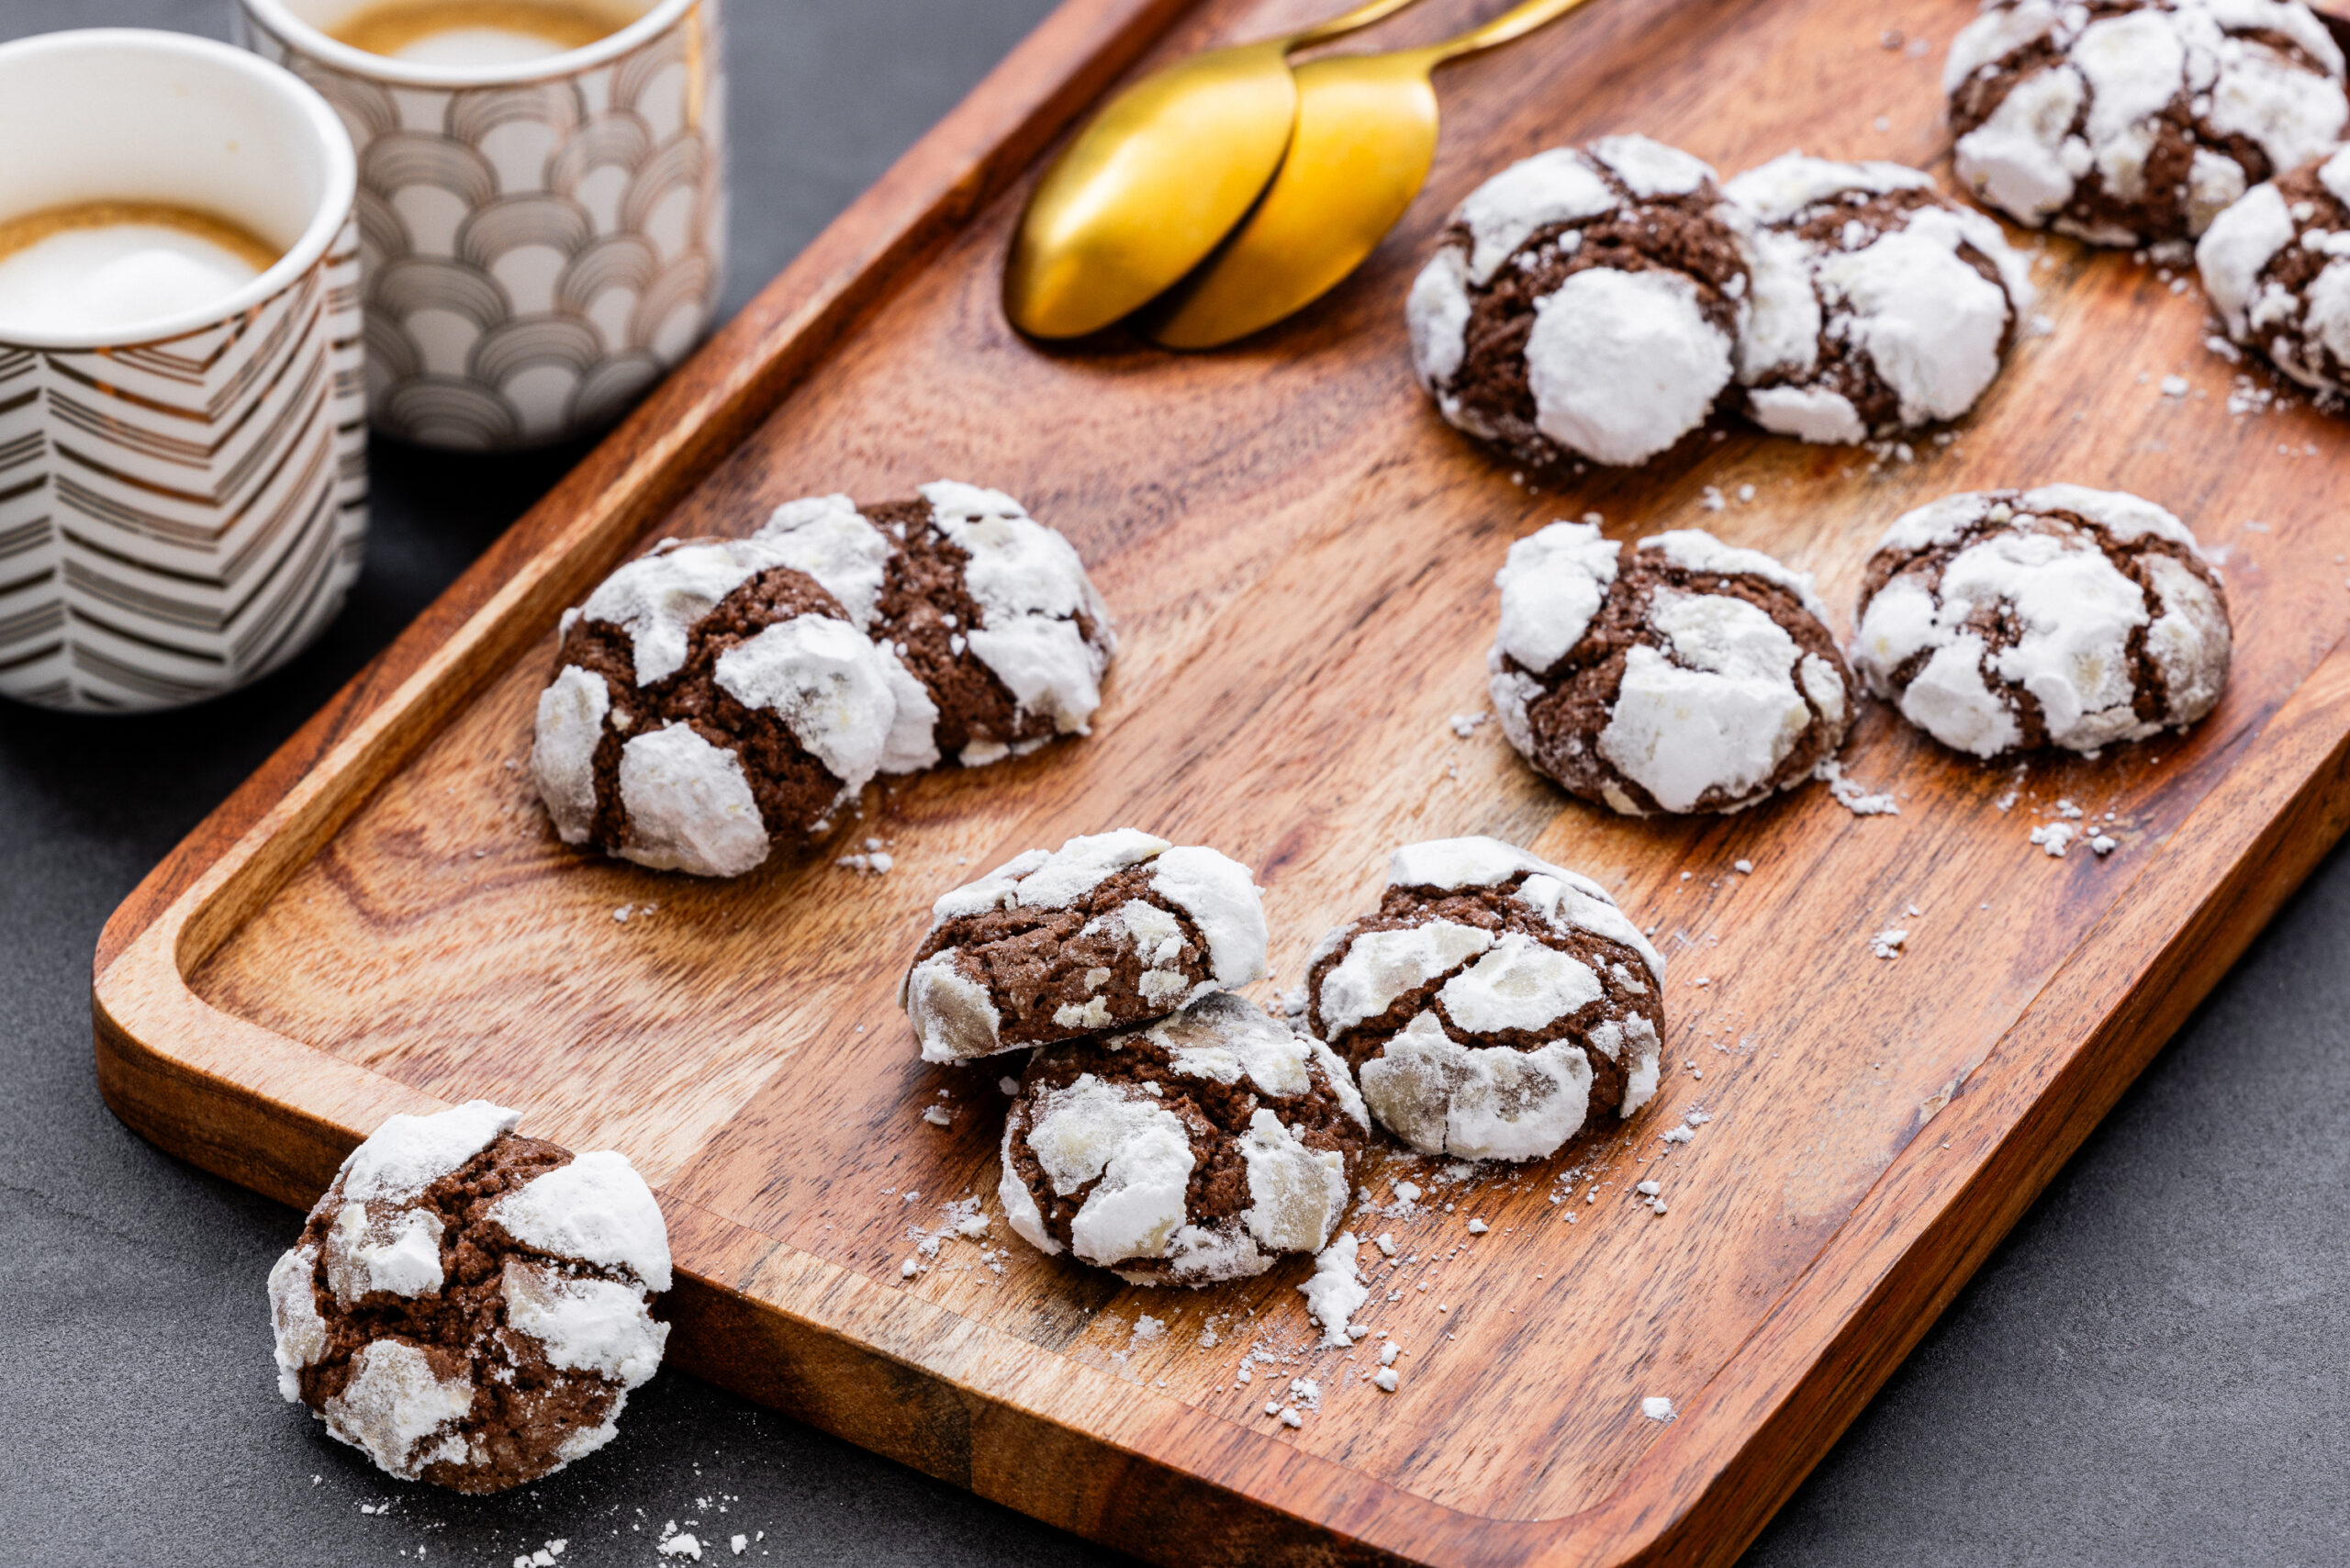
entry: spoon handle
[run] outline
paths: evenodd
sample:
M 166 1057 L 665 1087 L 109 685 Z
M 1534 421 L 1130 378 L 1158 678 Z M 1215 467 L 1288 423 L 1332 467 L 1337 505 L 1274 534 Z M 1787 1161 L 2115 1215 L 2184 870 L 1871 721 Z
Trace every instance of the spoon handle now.
M 1584 0 L 1526 0 L 1517 6 L 1471 30 L 1430 48 L 1433 62 L 1449 61 L 1509 42 L 1543 26 L 1578 7 Z
M 1304 48 L 1369 26 L 1413 4 L 1416 0 L 1366 0 L 1366 2 L 1340 15 L 1292 36 L 1285 41 L 1288 49 Z

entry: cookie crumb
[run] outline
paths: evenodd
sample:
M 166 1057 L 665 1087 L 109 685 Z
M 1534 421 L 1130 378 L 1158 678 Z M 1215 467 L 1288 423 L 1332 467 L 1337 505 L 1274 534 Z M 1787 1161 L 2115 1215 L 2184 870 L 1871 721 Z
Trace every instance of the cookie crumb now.
M 2030 844 L 2040 847 L 2051 857 L 2063 857 L 2079 831 L 2067 823 L 2060 822 L 2044 824 L 2032 829 L 2030 834 Z
M 1887 928 L 1879 932 L 1871 943 L 1871 951 L 1881 959 L 1892 959 L 1897 958 L 1908 937 L 1908 930 L 1900 928 Z
M 1828 784 L 1831 796 L 1855 816 L 1899 815 L 1898 805 L 1890 793 L 1871 793 L 1862 784 L 1846 777 L 1840 763 L 1830 758 L 1822 760 L 1815 771 L 1815 777 Z

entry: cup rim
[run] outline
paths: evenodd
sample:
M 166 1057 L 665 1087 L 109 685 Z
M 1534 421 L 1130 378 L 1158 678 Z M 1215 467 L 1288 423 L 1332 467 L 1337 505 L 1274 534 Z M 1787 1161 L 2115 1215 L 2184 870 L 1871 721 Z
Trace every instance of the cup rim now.
M 192 60 L 241 74 L 262 89 L 290 100 L 307 118 L 326 150 L 326 188 L 305 230 L 274 263 L 230 294 L 202 305 L 106 332 L 43 332 L 11 327 L 0 330 L 0 341 L 15 347 L 60 352 L 123 349 L 169 342 L 236 319 L 276 296 L 317 265 L 350 221 L 355 204 L 358 162 L 347 129 L 325 98 L 294 74 L 250 52 L 214 39 L 155 29 L 83 28 L 33 36 L 0 45 L 0 65 L 37 56 L 130 50 Z
M 479 66 L 431 65 L 374 54 L 342 43 L 294 14 L 281 0 L 237 0 L 249 18 L 277 35 L 287 45 L 352 75 L 397 85 L 449 89 L 522 86 L 575 74 L 609 63 L 666 31 L 700 0 L 658 0 L 645 14 L 612 34 L 577 49 L 516 64 Z

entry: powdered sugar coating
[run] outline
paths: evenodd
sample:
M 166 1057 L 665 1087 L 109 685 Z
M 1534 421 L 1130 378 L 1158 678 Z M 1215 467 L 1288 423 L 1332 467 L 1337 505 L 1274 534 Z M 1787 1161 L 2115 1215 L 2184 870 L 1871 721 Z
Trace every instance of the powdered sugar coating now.
M 2231 659 L 2232 639 L 2221 583 L 2177 518 L 2136 496 L 2053 485 L 2028 492 L 1986 492 L 1949 497 L 1898 519 L 1873 555 L 1852 654 L 1853 667 L 1878 695 L 1896 700 L 1904 715 L 1949 746 L 1987 759 L 2045 744 L 2084 753 L 2193 723 L 2217 704 Z
M 1740 347 L 1740 374 L 1750 415 L 1767 429 L 1811 441 L 1843 442 L 1964 415 L 1995 379 L 2004 352 L 2035 297 L 2026 259 L 2009 246 L 1996 222 L 1942 199 L 1922 172 L 1886 162 L 1843 163 L 1791 151 L 1729 182 L 1725 194 L 1752 213 L 1753 317 Z
M 1953 41 L 1942 81 L 1953 100 L 1958 177 L 1975 194 L 2029 225 L 2048 224 L 2099 243 L 2128 244 L 2198 234 L 2251 184 L 2326 151 L 2350 118 L 2341 51 L 2322 24 L 2299 0 L 2111 0 L 2095 6 L 2048 0 L 1993 0 Z
M 829 616 L 803 615 L 767 627 L 723 654 L 714 665 L 717 684 L 746 707 L 778 713 L 798 741 L 843 783 L 844 798 L 860 790 L 878 769 L 896 718 L 896 690 L 874 645 L 850 623 Z
M 585 1153 L 503 1197 L 489 1213 L 516 1240 L 544 1252 L 559 1254 L 627 1271 L 655 1294 L 667 1291 L 673 1282 L 666 1225 L 655 1198 L 624 1156 L 611 1150 Z
M 839 600 L 858 632 L 871 633 L 883 590 L 887 566 L 898 547 L 858 510 L 851 497 L 838 493 L 798 498 L 779 505 L 754 537 L 772 549 L 777 560 L 814 578 Z
M 1556 522 L 1514 545 L 1501 574 L 1502 621 L 1489 661 L 1489 693 L 1505 736 L 1531 763 L 1577 793 L 1628 814 L 1740 810 L 1797 782 L 1840 745 L 1851 715 L 1844 680 L 1811 578 L 1759 552 L 1733 547 L 1699 530 L 1672 531 L 1643 541 L 1629 568 L 1594 524 Z
M 1619 545 L 1605 538 L 1596 523 L 1559 521 L 1512 544 L 1495 581 L 1502 599 L 1496 647 L 1529 668 L 1547 669 L 1557 664 L 1582 637 L 1616 577 Z
M 1525 353 L 1540 431 L 1562 446 L 1606 465 L 1635 465 L 1666 450 L 1704 421 L 1730 376 L 1732 339 L 1706 318 L 1695 283 L 1677 274 L 1654 271 L 1631 273 L 1596 266 L 1570 276 L 1560 289 L 1539 301 Z
M 622 748 L 618 776 L 619 797 L 632 828 L 631 838 L 618 851 L 625 858 L 651 868 L 720 878 L 742 875 L 765 862 L 771 842 L 737 752 L 713 744 L 688 724 L 673 723 L 630 739 Z
M 1701 529 L 1670 530 L 1641 539 L 1636 548 L 1655 552 L 1674 565 L 1694 572 L 1755 577 L 1775 585 L 1796 596 L 1811 613 L 1824 620 L 1828 613 L 1824 601 L 1818 597 L 1813 574 L 1791 568 L 1762 551 L 1730 545 Z
M 1142 1028 L 1044 1047 L 1032 1061 L 1007 1118 L 1000 1194 L 1015 1232 L 1050 1254 L 1063 1249 L 1138 1283 L 1203 1284 L 1261 1273 L 1285 1253 L 1315 1251 L 1327 1242 L 1348 1203 L 1350 1165 L 1369 1131 L 1369 1116 L 1343 1065 L 1328 1049 L 1229 992 L 1215 992 Z
M 969 648 L 1005 684 L 1024 710 L 1047 714 L 1062 734 L 1083 734 L 1101 700 L 1099 684 L 1110 653 L 1109 611 L 1068 539 L 1031 519 L 1019 502 L 1002 492 L 942 479 L 921 487 L 920 493 L 934 508 L 935 527 L 970 555 L 965 580 L 981 610 L 981 622 L 969 633 Z M 1088 643 L 1075 622 L 1080 611 L 1102 629 L 1102 645 Z
M 1551 1153 L 1585 1125 L 1603 1065 L 1617 1114 L 1628 1116 L 1645 1103 L 1656 1082 L 1662 958 L 1597 884 L 1497 839 L 1471 837 L 1406 846 L 1394 853 L 1382 911 L 1326 935 L 1309 961 L 1306 1013 L 1311 1032 L 1355 1062 L 1363 1102 L 1381 1123 L 1416 1150 L 1467 1159 L 1528 1159 Z
M 610 1440 L 627 1393 L 656 1370 L 668 1330 L 647 1315 L 646 1295 L 671 1283 L 666 1232 L 651 1194 L 620 1154 L 592 1153 L 566 1162 L 559 1150 L 514 1136 L 517 1114 L 482 1101 L 429 1116 L 392 1115 L 349 1158 L 306 1222 L 303 1239 L 278 1260 L 268 1279 L 274 1351 L 282 1396 L 311 1406 L 335 1438 L 362 1449 L 390 1474 L 484 1492 L 541 1476 Z M 485 1314 L 484 1294 L 500 1305 Z
M 1666 449 L 1704 420 L 1730 375 L 1732 349 L 1742 322 L 1746 280 L 1733 230 L 1715 215 L 1713 172 L 1699 160 L 1641 137 L 1627 136 L 1539 152 L 1494 174 L 1460 203 L 1444 243 L 1414 282 L 1405 308 L 1416 372 L 1447 420 L 1528 461 L 1550 462 L 1563 453 L 1613 465 L 1638 464 Z M 1502 300 L 1493 308 L 1530 316 L 1513 365 L 1498 373 L 1468 365 L 1467 346 L 1480 300 Z M 1616 264 L 1595 249 L 1578 262 L 1586 232 L 1612 223 L 1656 254 Z M 1711 250 L 1704 273 L 1683 271 L 1660 220 L 1702 230 Z M 1497 412 L 1491 395 L 1471 386 L 1477 375 L 1522 379 L 1534 418 Z M 1505 268 L 1549 272 L 1522 302 Z
M 2315 390 L 2338 393 L 2350 387 L 2350 150 L 2285 173 L 2255 189 L 2220 216 L 2198 245 L 2197 261 L 2207 292 L 2232 339 L 2258 350 L 2285 375 Z
M 476 1099 L 444 1112 L 420 1116 L 398 1113 L 386 1118 L 374 1134 L 349 1155 L 339 1169 L 340 1190 L 347 1202 L 402 1201 L 458 1169 L 518 1124 L 520 1114 Z
M 885 766 L 901 769 L 937 760 L 920 750 L 935 706 L 890 654 L 865 638 L 824 586 L 792 562 L 817 561 L 865 604 L 874 598 L 870 570 L 856 575 L 857 519 L 821 498 L 784 539 L 671 541 L 614 572 L 565 623 L 558 671 L 538 702 L 531 770 L 559 836 L 650 866 L 707 876 L 736 876 L 764 862 L 772 841 L 810 839 L 830 831 L 834 814 Z
M 1518 846 L 1487 836 L 1476 835 L 1409 844 L 1391 853 L 1387 886 L 1442 892 L 1492 887 L 1518 879 L 1517 897 L 1556 925 L 1583 931 L 1634 949 L 1660 984 L 1666 972 L 1666 959 L 1601 885 L 1584 875 L 1543 860 Z
M 1070 839 L 1055 851 L 1030 850 L 934 902 L 926 948 L 909 970 L 899 995 L 926 1060 L 953 1061 L 1136 1022 L 1169 1013 L 1214 991 L 1246 985 L 1264 976 L 1268 936 L 1259 892 L 1248 869 L 1211 848 L 1175 846 L 1140 830 L 1122 829 Z M 1085 992 L 1058 1004 L 1043 1035 L 1014 1025 L 1022 1008 L 978 954 L 983 945 L 1007 938 L 986 919 L 1000 913 L 1083 910 L 1112 877 L 1147 869 L 1147 899 L 1102 894 L 1104 902 L 1060 939 L 1106 958 L 1126 955 L 1137 965 L 1132 998 L 1112 984 L 1113 970 L 1102 966 Z M 1194 979 L 1183 921 L 1197 936 L 1206 974 Z M 1023 946 L 1031 966 L 1041 957 Z
M 537 788 L 563 842 L 575 846 L 588 842 L 598 803 L 594 760 L 611 707 L 608 685 L 602 678 L 575 666 L 565 666 L 539 698 L 531 765 Z
M 341 1394 L 328 1400 L 320 1412 L 331 1436 L 364 1451 L 383 1470 L 403 1479 L 415 1479 L 429 1462 L 464 1463 L 471 1456 L 463 1439 L 441 1436 L 444 1428 L 464 1417 L 475 1400 L 476 1385 L 468 1375 L 442 1378 L 435 1373 L 423 1350 L 404 1341 L 382 1338 L 363 1347 L 354 1359 L 355 1372 Z
M 676 673 L 686 662 L 691 627 L 730 593 L 761 571 L 786 564 L 778 551 L 757 540 L 711 540 L 681 544 L 672 542 L 617 569 L 598 587 L 578 611 L 581 618 L 621 627 L 631 636 L 636 683 L 648 686 Z

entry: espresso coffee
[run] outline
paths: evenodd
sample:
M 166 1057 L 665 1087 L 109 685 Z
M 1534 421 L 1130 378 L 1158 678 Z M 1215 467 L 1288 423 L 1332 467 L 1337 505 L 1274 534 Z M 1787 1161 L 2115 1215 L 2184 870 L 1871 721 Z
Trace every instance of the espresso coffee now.
M 227 298 L 277 261 L 281 251 L 234 223 L 196 209 L 146 202 L 93 202 L 50 208 L 0 222 L 0 339 L 13 330 L 42 336 L 112 334 L 138 329 Z
M 423 64 L 457 67 L 509 65 L 555 55 L 592 44 L 631 24 L 642 12 L 618 0 L 600 5 L 595 0 L 384 0 L 363 7 L 325 30 L 337 40 L 367 52 Z

